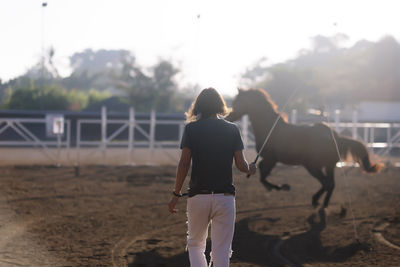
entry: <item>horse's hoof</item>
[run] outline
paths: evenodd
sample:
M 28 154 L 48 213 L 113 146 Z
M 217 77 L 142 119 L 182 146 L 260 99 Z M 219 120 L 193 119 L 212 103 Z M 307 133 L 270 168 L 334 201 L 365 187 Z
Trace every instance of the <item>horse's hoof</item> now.
M 289 191 L 291 189 L 290 185 L 286 184 L 283 184 L 281 187 L 281 189 L 285 191 Z

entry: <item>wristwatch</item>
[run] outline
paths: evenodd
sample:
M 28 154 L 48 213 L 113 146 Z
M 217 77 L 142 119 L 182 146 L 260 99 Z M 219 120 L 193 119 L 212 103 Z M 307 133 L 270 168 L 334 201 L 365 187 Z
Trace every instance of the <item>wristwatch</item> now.
M 180 194 L 175 193 L 175 191 L 173 191 L 172 194 L 177 197 L 182 197 L 183 196 L 180 192 Z

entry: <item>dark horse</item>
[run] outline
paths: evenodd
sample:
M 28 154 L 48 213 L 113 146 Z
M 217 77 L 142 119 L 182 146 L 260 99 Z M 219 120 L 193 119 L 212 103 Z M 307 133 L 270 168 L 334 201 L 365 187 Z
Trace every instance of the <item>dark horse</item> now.
M 334 178 L 334 171 L 336 164 L 341 158 L 345 159 L 348 154 L 351 154 L 352 158 L 361 165 L 366 172 L 374 173 L 380 170 L 384 166 L 381 164 L 371 164 L 368 152 L 366 148 L 361 142 L 347 137 L 341 136 L 324 123 L 317 123 L 311 126 L 300 126 L 287 123 L 286 117 L 278 112 L 276 105 L 265 91 L 252 89 L 246 90 L 239 89 L 239 92 L 232 105 L 233 111 L 225 118 L 231 122 L 239 119 L 247 113 L 252 125 L 255 137 L 257 151 L 259 151 L 266 137 L 278 116 L 282 116 L 281 117 L 273 130 L 267 143 L 260 155 L 262 159 L 258 166 L 260 170 L 260 179 L 263 184 L 268 190 L 275 189 L 279 190 L 283 187 L 272 184 L 266 179 L 277 162 L 292 165 L 303 165 L 311 175 L 318 179 L 322 186 L 312 197 L 312 205 L 317 207 L 319 198 L 325 191 L 326 194 L 323 205 L 327 207 L 335 185 Z M 338 148 L 340 154 L 339 158 L 335 142 L 336 140 Z

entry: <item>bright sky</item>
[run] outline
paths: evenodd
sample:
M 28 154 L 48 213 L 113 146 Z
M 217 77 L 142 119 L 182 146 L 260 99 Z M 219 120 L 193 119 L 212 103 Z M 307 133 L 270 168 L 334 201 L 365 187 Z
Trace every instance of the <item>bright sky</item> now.
M 86 48 L 99 49 L 126 49 L 132 51 L 142 66 L 150 66 L 156 63 L 160 58 L 172 61 L 182 69 L 181 81 L 185 83 L 198 83 L 202 87 L 214 87 L 225 94 L 234 95 L 239 82 L 240 74 L 262 57 L 266 57 L 269 65 L 297 56 L 298 50 L 310 47 L 310 37 L 320 34 L 330 36 L 340 32 L 350 36 L 349 46 L 361 38 L 376 41 L 386 35 L 391 35 L 400 40 L 400 17 L 398 13 L 400 2 L 385 0 L 277 0 L 273 1 L 263 0 L 199 0 L 195 1 L 183 0 L 47 0 L 48 6 L 43 9 L 39 0 L 0 0 L 0 32 L 1 36 L 0 53 L 0 77 L 3 81 L 20 75 L 40 59 L 43 35 L 45 47 L 53 46 L 56 51 L 56 64 L 64 75 L 68 74 L 69 56 Z

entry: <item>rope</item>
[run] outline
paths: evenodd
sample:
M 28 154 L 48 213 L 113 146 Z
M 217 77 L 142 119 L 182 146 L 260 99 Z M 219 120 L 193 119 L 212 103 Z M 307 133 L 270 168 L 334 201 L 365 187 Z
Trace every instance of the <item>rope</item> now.
M 359 237 L 355 219 L 354 211 L 351 197 L 349 193 L 350 188 L 348 184 L 346 173 L 345 173 L 343 168 L 341 166 L 342 178 L 343 176 L 345 186 L 347 190 L 345 190 L 346 192 L 352 219 L 353 229 L 356 241 L 359 242 Z M 261 152 L 262 152 L 270 137 L 276 125 L 280 118 L 280 114 L 278 112 L 278 115 L 266 138 L 253 163 L 255 164 L 257 162 Z M 332 136 L 338 157 L 340 160 L 340 154 L 337 142 L 335 137 L 333 133 L 333 129 L 330 127 L 331 136 Z M 282 109 L 284 111 L 286 107 L 289 102 L 293 97 L 298 90 L 300 88 L 296 88 L 288 99 L 285 103 Z M 327 121 L 329 125 L 329 120 L 329 116 L 327 116 Z
M 281 117 L 279 113 L 278 114 L 278 115 L 266 138 L 265 138 L 264 142 L 262 146 L 258 152 L 256 157 L 253 163 L 255 164 L 257 162 L 260 155 L 260 154 L 264 148 L 272 133 L 277 123 Z M 285 109 L 287 105 L 294 96 L 297 91 L 298 91 L 299 87 L 297 87 L 292 93 L 285 103 L 282 109 L 282 111 L 285 110 Z
M 281 117 L 280 113 L 278 113 L 277 117 L 273 125 L 268 133 L 266 138 L 265 139 L 263 144 L 258 152 L 256 157 L 252 164 L 256 164 L 260 156 L 272 133 L 274 129 Z M 292 93 L 285 103 L 282 109 L 282 111 L 285 110 L 285 109 L 287 105 L 294 96 L 295 95 L 299 88 L 298 86 Z M 247 175 L 247 178 L 251 177 L 249 176 L 251 175 Z
M 353 211 L 352 200 L 349 191 L 350 188 L 348 184 L 347 177 L 347 176 L 342 166 L 341 167 L 342 177 L 344 181 L 346 191 L 345 189 L 345 191 L 349 205 L 350 210 L 352 219 L 353 229 L 356 241 L 359 242 L 359 237 L 355 219 L 354 210 Z M 338 146 L 337 141 L 334 135 L 332 127 L 330 127 L 330 131 L 336 150 L 339 160 L 341 158 Z M 328 125 L 330 123 L 329 118 L 329 113 L 327 117 L 327 121 Z

